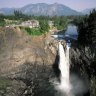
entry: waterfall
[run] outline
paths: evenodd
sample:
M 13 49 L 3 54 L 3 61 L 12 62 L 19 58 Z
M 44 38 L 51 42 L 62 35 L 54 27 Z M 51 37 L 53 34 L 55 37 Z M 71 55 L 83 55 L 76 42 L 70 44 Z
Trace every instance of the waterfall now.
M 64 96 L 73 96 L 71 90 L 70 77 L 69 79 L 70 74 L 69 76 L 70 73 L 69 68 L 70 68 L 69 59 L 69 50 L 70 48 L 67 44 L 66 47 L 66 52 L 64 49 L 62 44 L 61 43 L 60 41 L 59 44 L 59 58 L 60 56 L 59 64 L 59 68 L 61 72 L 60 77 L 60 85 L 58 86 L 61 91 L 64 92 Z

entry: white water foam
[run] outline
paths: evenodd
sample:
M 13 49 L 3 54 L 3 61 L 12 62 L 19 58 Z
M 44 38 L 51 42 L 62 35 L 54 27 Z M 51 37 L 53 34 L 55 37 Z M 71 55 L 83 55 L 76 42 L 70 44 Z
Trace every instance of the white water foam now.
M 64 49 L 62 44 L 61 43 L 60 41 L 59 44 L 59 58 L 60 56 L 59 61 L 59 68 L 61 73 L 60 74 L 60 82 L 57 82 L 55 79 L 54 84 L 55 88 L 57 91 L 56 96 L 84 96 L 82 95 L 88 91 L 88 86 L 86 84 L 88 83 L 85 83 L 82 79 L 78 77 L 79 76 L 74 74 L 70 76 L 70 70 L 69 55 L 69 50 L 70 48 L 68 44 L 66 44 L 66 48 Z
M 59 68 L 61 72 L 60 77 L 60 83 L 57 87 L 59 91 L 60 90 L 63 94 L 66 94 L 63 96 L 74 96 L 71 91 L 71 87 L 70 78 L 69 79 L 70 75 L 69 77 L 70 71 L 69 70 L 70 66 L 69 61 L 69 48 L 70 48 L 67 44 L 66 47 L 66 52 L 64 49 L 62 44 L 61 43 L 60 41 L 59 43 L 59 54 L 60 58 L 59 63 Z

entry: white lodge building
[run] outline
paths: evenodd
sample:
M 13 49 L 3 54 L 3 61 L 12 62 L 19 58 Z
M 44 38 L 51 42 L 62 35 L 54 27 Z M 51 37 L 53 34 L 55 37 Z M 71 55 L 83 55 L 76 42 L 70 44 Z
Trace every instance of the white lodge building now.
M 21 23 L 21 26 L 32 28 L 33 28 L 39 27 L 39 21 L 35 20 L 27 20 L 29 21 L 25 21 Z

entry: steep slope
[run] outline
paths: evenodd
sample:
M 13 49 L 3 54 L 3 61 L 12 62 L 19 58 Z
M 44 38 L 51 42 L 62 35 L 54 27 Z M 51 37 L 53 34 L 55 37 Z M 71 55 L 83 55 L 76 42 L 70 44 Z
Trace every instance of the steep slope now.
M 7 15 L 10 15 L 14 13 L 15 8 L 1 8 L 0 11 L 0 13 Z
M 89 8 L 90 9 L 86 9 L 80 12 L 84 13 L 82 14 L 90 14 L 90 12 L 94 9 L 96 10 L 96 8 Z
M 56 3 L 49 5 L 48 14 L 49 15 L 56 15 L 60 16 L 65 15 L 63 16 L 74 15 L 80 15 L 80 13 L 64 5 Z
M 35 4 L 30 4 L 25 6 L 21 8 L 15 9 L 17 8 L 4 8 L 0 9 L 0 14 L 1 12 L 7 15 L 11 14 L 15 11 L 13 10 L 18 10 L 24 13 L 25 14 L 38 16 L 42 15 L 47 16 L 55 16 L 53 15 L 62 16 L 77 15 L 83 15 L 81 13 L 74 10 L 64 5 L 56 3 L 52 4 L 39 3 Z
M 20 9 L 24 14 L 34 15 L 38 15 L 36 16 L 41 15 L 46 15 L 47 13 L 48 8 L 48 4 L 43 3 L 40 3 L 36 4 L 30 4 L 25 6 Z

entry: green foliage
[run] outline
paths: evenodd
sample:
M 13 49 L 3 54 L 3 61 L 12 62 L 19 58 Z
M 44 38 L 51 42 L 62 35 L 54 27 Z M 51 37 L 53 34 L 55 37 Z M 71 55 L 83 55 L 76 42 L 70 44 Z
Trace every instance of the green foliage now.
M 49 31 L 49 26 L 48 21 L 53 21 L 54 22 L 54 26 L 58 28 L 57 29 L 63 30 L 64 29 L 67 27 L 68 22 L 67 21 L 69 20 L 67 20 L 69 17 L 60 16 L 62 17 L 53 16 L 55 17 L 43 16 L 32 16 L 23 14 L 21 11 L 15 10 L 14 13 L 14 15 L 10 15 L 6 16 L 4 15 L 0 15 L 0 22 L 2 18 L 3 21 L 4 19 L 13 20 L 13 25 L 14 24 L 16 24 L 16 22 L 14 22 L 14 20 L 20 21 L 20 22 L 34 19 L 39 21 L 40 23 L 40 30 L 43 34 L 44 33 Z M 4 21 L 3 23 L 0 25 L 3 25 Z
M 41 34 L 40 29 L 34 28 L 25 28 L 25 29 L 29 35 L 37 36 L 42 35 L 42 32 Z
M 5 78 L 0 78 L 0 89 L 3 88 L 5 88 L 11 84 L 10 80 Z
M 66 29 L 67 25 L 67 18 L 65 17 L 56 17 L 52 18 L 54 19 L 54 26 L 58 28 L 57 29 L 61 30 Z
M 0 14 L 0 26 L 4 26 L 5 24 L 4 17 L 6 17 L 2 14 Z
M 96 10 L 93 10 L 88 17 L 88 15 L 87 15 L 76 21 L 75 22 L 78 27 L 78 31 L 79 33 L 78 38 L 78 42 L 80 46 L 83 45 L 82 49 L 83 47 L 84 49 L 82 50 L 86 49 L 84 53 L 83 51 L 82 58 L 80 57 L 81 59 L 84 58 L 84 54 L 86 59 L 82 64 L 84 71 L 85 70 L 86 70 L 87 73 L 89 78 L 90 78 L 90 96 L 96 96 L 96 49 L 95 51 L 96 47 Z M 86 74 L 84 72 L 82 73 Z M 88 49 L 89 47 L 89 51 Z
M 91 45 L 95 45 L 96 43 L 96 12 L 94 9 L 89 16 L 85 16 L 80 22 L 78 22 L 77 26 L 78 24 L 78 28 L 79 34 L 78 39 L 79 43 L 83 45 L 88 45 L 86 46 Z
M 74 25 L 78 25 L 81 21 L 83 21 L 85 17 L 87 17 L 87 15 L 85 16 L 77 16 L 71 17 L 72 21 L 72 22 Z
M 37 35 L 38 36 L 43 34 L 49 31 L 49 27 L 48 22 L 47 20 L 39 20 L 39 23 L 40 27 L 38 28 L 25 28 L 28 33 L 28 34 L 33 35 Z
M 25 30 L 29 33 L 27 34 L 33 35 L 37 35 L 38 36 L 43 34 L 49 31 L 49 27 L 48 22 L 47 20 L 40 20 L 39 22 L 40 28 L 25 28 Z
M 24 14 L 20 11 L 15 10 L 14 13 L 14 18 L 18 20 L 22 19 L 23 20 L 28 20 L 30 16 Z
M 0 26 L 4 26 L 5 24 L 5 22 L 4 21 L 0 21 Z
M 49 31 L 49 27 L 48 22 L 47 20 L 39 20 L 40 30 L 41 33 L 44 33 Z

